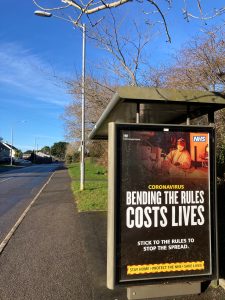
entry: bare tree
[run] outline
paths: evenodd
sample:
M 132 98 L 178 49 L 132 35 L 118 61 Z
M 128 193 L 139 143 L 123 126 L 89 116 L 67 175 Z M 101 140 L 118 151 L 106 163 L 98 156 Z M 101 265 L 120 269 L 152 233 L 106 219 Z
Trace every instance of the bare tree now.
M 225 43 L 225 39 L 224 33 L 212 31 L 207 33 L 205 38 L 198 37 L 193 41 L 184 49 L 180 52 L 176 58 L 176 65 L 168 72 L 167 81 L 167 86 L 186 88 L 194 88 L 212 91 L 219 91 L 224 90 L 224 85 L 225 83 L 223 74 L 225 74 L 225 54 L 224 49 Z
M 122 21 L 117 24 L 114 16 L 111 13 L 111 22 L 104 25 L 100 24 L 96 31 L 89 31 L 88 36 L 100 47 L 111 54 L 105 59 L 101 58 L 101 66 L 96 66 L 102 70 L 100 70 L 104 79 L 100 80 L 99 70 L 98 68 L 97 77 L 90 73 L 86 78 L 85 82 L 86 114 L 85 118 L 86 122 L 85 126 L 87 134 L 96 122 L 115 92 L 115 87 L 122 84 L 131 85 L 141 85 L 142 83 L 143 73 L 146 73 L 144 57 L 145 57 L 144 50 L 145 47 L 150 40 L 149 35 L 149 31 L 146 35 L 139 32 L 138 27 L 135 23 L 136 34 L 133 33 L 131 38 L 128 32 L 125 31 L 121 34 L 121 29 Z M 67 138 L 80 138 L 81 110 L 81 79 L 78 75 L 75 80 L 67 81 L 67 85 L 69 86 L 69 91 L 74 97 L 74 101 L 65 108 L 65 113 L 63 117 L 65 122 L 65 126 Z
M 99 67 L 111 75 L 111 78 L 115 77 L 116 81 L 120 80 L 120 83 L 133 86 L 142 85 L 143 81 L 143 76 L 146 72 L 146 67 L 148 70 L 147 59 L 147 55 L 145 51 L 145 48 L 152 39 L 153 34 L 150 29 L 145 33 L 141 32 L 136 22 L 133 20 L 133 30 L 131 35 L 130 30 L 122 29 L 124 27 L 123 21 L 117 22 L 114 15 L 111 12 L 111 19 L 104 24 L 101 24 L 94 30 L 89 31 L 88 36 L 94 41 L 98 47 L 107 51 L 111 56 L 107 59 L 101 58 L 101 66 L 97 66 Z
M 173 9 L 173 7 L 178 5 L 173 3 L 173 0 L 163 0 L 165 1 L 155 0 L 140 1 L 126 0 L 89 0 L 85 1 L 81 0 L 57 0 L 58 5 L 49 7 L 42 4 L 44 0 L 32 0 L 35 5 L 40 9 L 44 10 L 48 12 L 53 12 L 59 17 L 71 22 L 75 25 L 82 21 L 82 19 L 85 15 L 89 20 L 91 25 L 93 26 L 106 17 L 108 11 L 115 8 L 124 6 L 126 4 L 135 3 L 140 6 L 142 5 L 143 18 L 146 23 L 149 23 L 150 18 L 157 13 L 159 17 L 158 21 L 163 24 L 167 37 L 168 41 L 171 42 L 171 38 L 167 22 L 167 14 L 169 9 Z M 205 22 L 216 17 L 223 15 L 225 12 L 225 6 L 220 7 L 216 7 L 216 3 L 213 3 L 213 7 L 212 11 L 205 11 L 201 0 L 195 0 L 196 6 L 195 11 L 192 11 L 193 7 L 193 1 L 187 0 L 183 0 L 183 7 L 181 8 L 181 12 L 186 20 L 190 22 L 190 19 L 197 19 L 201 20 Z
M 146 72 L 143 52 L 146 46 L 150 41 L 149 36 L 143 34 L 140 28 L 134 20 L 132 30 L 132 35 L 135 31 L 136 39 L 132 38 L 128 35 L 121 34 L 120 26 L 112 13 L 113 8 L 120 7 L 132 2 L 139 6 L 143 5 L 143 20 L 146 25 L 153 24 L 157 21 L 151 16 L 158 15 L 160 21 L 163 25 L 167 36 L 167 40 L 171 42 L 170 32 L 167 23 L 167 17 L 168 7 L 171 11 L 177 4 L 173 4 L 173 0 L 165 0 L 163 6 L 162 1 L 156 0 L 139 1 L 125 0 L 90 0 L 86 1 L 80 0 L 61 0 L 61 2 L 65 4 L 54 7 L 43 7 L 40 0 L 33 0 L 34 4 L 39 8 L 46 11 L 52 12 L 59 17 L 71 22 L 76 26 L 78 23 L 82 23 L 85 16 L 89 21 L 91 26 L 88 30 L 88 36 L 94 40 L 99 46 L 108 51 L 111 55 L 111 59 L 104 63 L 105 68 L 120 78 L 120 83 L 125 83 L 131 85 L 147 85 L 154 83 L 155 86 L 167 86 L 179 88 L 196 88 L 210 90 L 215 90 L 224 86 L 223 77 L 224 71 L 223 64 L 219 58 L 223 53 L 224 42 L 222 38 L 219 45 L 220 53 L 215 48 L 218 44 L 218 37 L 212 33 L 208 33 L 209 39 L 200 45 L 199 41 L 195 41 L 191 46 L 183 51 L 183 56 L 180 54 L 177 58 L 177 64 L 170 69 L 166 68 L 159 72 L 150 69 Z M 114 92 L 114 87 L 107 83 L 103 83 L 90 75 L 86 81 L 86 99 L 87 105 L 86 124 L 86 128 L 90 129 L 101 113 Z M 71 90 L 75 98 L 74 102 L 67 106 L 65 111 L 64 118 L 68 137 L 78 138 L 80 130 L 80 81 L 78 77 L 76 81 L 70 82 Z M 218 8 L 211 12 L 204 13 L 201 0 L 196 0 L 197 14 L 191 11 L 188 6 L 190 1 L 184 0 L 184 6 L 182 11 L 184 18 L 188 21 L 192 18 L 197 18 L 205 22 L 205 21 L 223 14 L 225 11 L 225 7 Z M 112 26 L 108 26 L 106 20 L 110 20 Z M 151 79 L 149 79 L 145 74 L 151 74 Z M 89 29 L 95 26 L 94 30 Z M 142 69 L 145 75 L 141 74 Z M 104 18 L 104 23 L 100 21 Z M 60 0 L 56 1 L 60 4 Z
M 192 89 L 196 89 L 210 91 L 225 92 L 225 53 L 224 49 L 225 45 L 225 33 L 220 29 L 216 28 L 200 36 L 197 36 L 183 47 L 175 56 L 175 63 L 170 67 L 163 67 L 158 70 L 152 71 L 152 76 L 149 80 L 150 84 L 169 88 Z
M 115 87 L 107 86 L 106 79 L 102 80 L 96 79 L 92 76 L 87 77 L 85 82 L 86 98 L 86 113 L 85 120 L 86 146 L 89 152 L 92 157 L 98 157 L 101 161 L 102 164 L 107 165 L 107 143 L 104 141 L 91 141 L 87 139 L 90 132 L 105 108 L 115 91 Z M 64 121 L 67 140 L 70 140 L 72 145 L 70 148 L 74 150 L 74 144 L 79 144 L 73 141 L 80 141 L 81 131 L 81 94 L 80 96 L 81 88 L 81 79 L 79 77 L 75 80 L 67 82 L 70 92 L 74 97 L 74 101 L 69 104 L 65 109 L 64 113 L 62 117 Z
M 100 116 L 114 93 L 115 89 L 114 87 L 107 86 L 106 82 L 98 80 L 90 76 L 86 78 L 85 85 L 86 107 L 85 123 L 86 131 L 86 135 L 88 135 Z M 62 117 L 65 123 L 66 136 L 68 140 L 79 140 L 81 133 L 81 78 L 78 77 L 76 80 L 72 80 L 67 82 L 69 88 L 69 92 L 74 96 L 74 101 L 69 104 L 65 107 L 65 111 Z
M 174 66 L 161 68 L 152 72 L 148 82 L 155 86 L 162 87 L 184 89 L 196 89 L 215 92 L 220 92 L 221 94 L 225 94 L 225 53 L 224 49 L 225 45 L 225 33 L 222 29 L 215 28 L 215 29 L 205 33 L 205 35 L 197 37 L 182 48 L 175 58 Z M 221 164 L 225 162 L 225 109 L 218 111 L 215 115 L 215 119 L 217 139 L 217 146 L 216 144 L 218 160 Z M 199 120 L 196 120 L 197 123 L 203 124 L 207 124 L 207 118 L 204 117 Z

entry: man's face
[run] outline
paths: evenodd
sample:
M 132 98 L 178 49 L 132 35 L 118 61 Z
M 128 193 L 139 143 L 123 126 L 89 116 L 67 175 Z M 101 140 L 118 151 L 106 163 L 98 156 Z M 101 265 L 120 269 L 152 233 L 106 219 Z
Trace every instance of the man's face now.
M 182 152 L 184 148 L 185 147 L 179 144 L 177 144 L 177 147 L 178 151 Z

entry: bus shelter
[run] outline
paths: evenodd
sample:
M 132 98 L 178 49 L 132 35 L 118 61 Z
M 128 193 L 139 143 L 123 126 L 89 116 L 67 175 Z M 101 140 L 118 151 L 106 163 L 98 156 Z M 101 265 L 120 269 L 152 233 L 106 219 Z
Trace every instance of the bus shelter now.
M 225 107 L 225 99 L 220 94 L 208 92 L 151 88 L 127 87 L 121 87 L 117 91 L 93 129 L 90 135 L 90 139 L 108 139 L 109 149 L 109 160 L 107 259 L 107 287 L 113 289 L 118 286 L 127 287 L 127 293 L 128 299 L 139 299 L 200 293 L 203 282 L 208 284 L 213 280 L 218 280 L 218 250 L 215 139 L 214 113 Z M 201 116 L 206 116 L 202 122 Z

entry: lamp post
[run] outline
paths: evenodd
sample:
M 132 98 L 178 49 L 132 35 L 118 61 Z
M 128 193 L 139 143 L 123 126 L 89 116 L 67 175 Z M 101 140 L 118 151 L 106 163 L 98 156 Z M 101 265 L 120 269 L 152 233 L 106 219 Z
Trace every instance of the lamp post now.
M 81 154 L 80 173 L 80 189 L 81 191 L 84 190 L 85 186 L 85 71 L 86 59 L 85 61 L 86 55 L 86 28 L 85 24 L 81 24 L 83 25 L 79 25 L 82 29 L 82 122 L 81 120 L 82 126 L 81 146 Z
M 33 162 L 36 163 L 37 149 L 37 137 L 35 136 L 34 150 L 33 153 L 34 154 L 33 157 Z
M 13 128 L 11 128 L 11 147 L 10 151 L 11 149 L 10 154 L 10 164 L 12 167 L 13 163 Z
M 11 145 L 10 149 L 11 147 L 10 152 L 10 164 L 12 167 L 13 163 L 13 147 L 14 133 L 13 127 L 11 127 Z M 20 120 L 22 121 L 17 121 L 16 123 L 26 123 L 26 120 Z M 13 124 L 15 125 L 15 123 Z
M 86 55 L 86 26 L 83 22 L 83 24 L 74 22 L 62 17 L 53 14 L 45 11 L 37 10 L 34 13 L 35 15 L 43 17 L 50 17 L 52 16 L 69 22 L 73 24 L 73 25 L 82 29 L 82 75 L 81 102 L 82 100 L 81 106 L 82 110 L 81 121 L 81 149 L 80 168 L 80 189 L 81 191 L 85 189 L 85 75 Z

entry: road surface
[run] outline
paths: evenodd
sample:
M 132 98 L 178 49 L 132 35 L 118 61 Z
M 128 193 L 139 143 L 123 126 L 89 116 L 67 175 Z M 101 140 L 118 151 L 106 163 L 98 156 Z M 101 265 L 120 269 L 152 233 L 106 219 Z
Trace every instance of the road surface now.
M 41 165 L 36 165 L 2 173 L 0 175 L 0 244 L 11 229 L 16 222 L 20 216 L 36 195 L 47 180 L 53 171 L 57 168 L 59 164 L 45 164 Z

